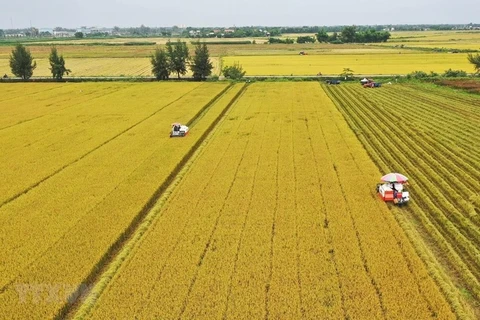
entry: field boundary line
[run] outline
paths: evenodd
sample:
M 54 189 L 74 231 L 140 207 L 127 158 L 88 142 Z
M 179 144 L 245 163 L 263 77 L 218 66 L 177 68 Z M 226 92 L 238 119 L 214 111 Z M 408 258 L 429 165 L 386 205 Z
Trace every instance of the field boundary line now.
M 182 95 L 176 99 L 163 106 L 158 110 L 127 128 L 123 130 L 119 133 L 92 149 L 78 158 L 64 165 L 52 173 L 33 184 L 28 187 L 21 192 L 20 192 L 1 203 L 0 204 L 0 208 L 1 208 L 9 203 L 26 194 L 43 183 L 72 165 L 80 161 L 86 157 L 112 141 L 126 133 L 157 114 L 158 113 L 184 97 L 195 90 L 200 87 L 195 87 L 195 88 Z M 226 87 L 221 93 L 222 95 L 230 87 Z
M 93 285 L 92 291 L 80 296 L 78 292 L 73 293 L 71 297 L 78 297 L 73 304 L 67 303 L 64 307 L 57 315 L 54 319 L 63 319 L 67 318 L 80 319 L 87 317 L 95 306 L 102 293 L 108 286 L 118 271 L 136 246 L 143 238 L 146 232 L 160 213 L 161 209 L 175 189 L 182 180 L 184 175 L 188 171 L 215 133 L 214 129 L 227 113 L 243 94 L 248 86 L 246 83 L 210 125 L 190 150 L 177 165 L 170 175 L 159 187 L 141 211 L 134 219 L 131 224 L 104 255 L 104 259 L 97 266 L 93 268 L 92 272 L 85 282 L 91 282 Z

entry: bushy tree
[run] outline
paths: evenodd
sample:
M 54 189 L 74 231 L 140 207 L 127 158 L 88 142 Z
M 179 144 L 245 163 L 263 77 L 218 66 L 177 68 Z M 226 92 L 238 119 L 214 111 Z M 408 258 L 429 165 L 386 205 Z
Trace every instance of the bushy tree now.
M 414 71 L 408 74 L 407 75 L 407 79 L 420 79 L 429 77 L 429 76 L 426 72 L 422 71 Z
M 72 71 L 65 67 L 65 61 L 62 55 L 59 56 L 56 48 L 55 46 L 51 48 L 51 52 L 49 57 L 50 69 L 52 73 L 53 78 L 59 80 L 61 80 L 66 73 L 67 75 Z
M 352 43 L 356 41 L 356 26 L 346 26 L 342 31 L 340 36 L 342 41 L 346 43 Z
M 178 78 L 180 78 L 180 75 L 185 75 L 187 72 L 187 62 L 189 58 L 189 51 L 186 43 L 179 40 L 177 42 L 173 43 L 169 40 L 166 45 L 169 59 L 170 63 L 170 71 L 177 73 Z
M 10 59 L 10 65 L 12 73 L 16 76 L 21 78 L 25 80 L 30 78 L 33 74 L 33 71 L 36 67 L 36 62 L 34 62 L 29 50 L 25 48 L 22 44 L 18 44 L 12 52 Z
M 354 77 L 353 76 L 354 71 L 349 68 L 343 68 L 343 72 L 339 75 L 342 77 L 346 80 L 349 80 Z
M 321 43 L 322 42 L 328 42 L 329 38 L 329 37 L 325 29 L 321 29 L 316 35 L 317 41 Z
M 209 52 L 206 44 L 197 43 L 195 49 L 195 56 L 190 67 L 193 73 L 194 80 L 205 80 L 207 76 L 211 75 L 213 66 L 210 60 Z
M 164 49 L 158 48 L 154 51 L 156 52 L 151 56 L 152 72 L 157 79 L 160 80 L 166 80 L 169 78 L 170 72 L 170 63 L 169 58 L 167 53 Z
M 299 36 L 301 37 L 297 37 L 297 43 L 314 43 L 316 40 L 316 38 L 312 36 Z
M 472 64 L 476 72 L 474 73 L 479 74 L 480 74 L 480 54 L 478 54 L 478 53 L 474 55 L 470 53 L 469 53 L 467 57 L 469 62 Z
M 467 72 L 462 70 L 455 70 L 449 69 L 445 71 L 443 75 L 445 77 L 467 77 Z
M 246 73 L 246 71 L 244 71 L 242 66 L 237 62 L 235 62 L 234 65 L 230 66 L 227 66 L 222 69 L 222 73 L 225 77 L 229 79 L 238 80 L 242 78 Z
M 75 38 L 81 39 L 84 38 L 84 33 L 82 32 L 77 32 L 74 34 Z

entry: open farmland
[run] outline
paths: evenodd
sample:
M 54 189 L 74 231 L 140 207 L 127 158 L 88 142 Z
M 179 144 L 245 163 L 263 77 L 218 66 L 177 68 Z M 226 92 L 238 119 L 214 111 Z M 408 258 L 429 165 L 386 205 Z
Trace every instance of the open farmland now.
M 480 137 L 478 129 L 480 125 L 480 98 L 476 95 L 456 92 L 450 89 L 427 86 L 386 86 L 378 90 L 365 89 L 358 85 L 348 85 L 334 88 L 328 87 L 328 91 L 378 167 L 385 171 L 395 171 L 408 173 L 412 181 L 411 191 L 415 198 L 407 208 L 393 211 L 400 223 L 415 236 L 424 238 L 426 248 L 418 248 L 438 282 L 444 285 L 453 279 L 466 297 L 477 304 L 480 299 L 479 225 L 480 203 Z M 429 257 L 427 252 L 434 252 L 436 257 Z M 437 268 L 435 261 L 439 261 L 443 268 Z
M 117 77 L 121 76 L 132 77 L 141 77 L 152 76 L 150 58 L 71 58 L 66 65 L 72 71 L 68 76 L 77 77 Z M 36 77 L 51 77 L 50 65 L 48 59 L 36 59 L 37 67 L 34 72 Z M 11 77 L 14 75 L 11 73 L 8 59 L 0 59 L 0 74 L 3 70 L 2 76 L 5 73 Z M 220 72 L 217 58 L 212 58 L 213 69 L 212 72 L 217 75 Z M 187 72 L 186 76 L 192 76 L 191 72 Z
M 294 75 L 298 76 L 307 75 L 315 75 L 319 72 L 325 75 L 338 75 L 343 71 L 343 67 L 353 69 L 355 74 L 366 75 L 397 75 L 406 74 L 418 70 L 432 71 L 441 73 L 450 68 L 455 70 L 459 69 L 464 70 L 471 70 L 472 68 L 467 59 L 467 54 L 399 52 L 394 53 L 370 52 L 362 54 L 351 52 L 344 54 L 340 52 L 329 54 L 310 55 L 304 56 L 300 55 L 266 56 L 227 56 L 223 58 L 223 66 L 232 65 L 238 61 L 248 73 L 246 74 L 254 76 L 269 75 L 279 76 L 284 75 Z
M 418 31 L 416 32 L 392 32 L 392 36 L 387 43 L 383 43 L 380 45 L 391 46 L 400 46 L 402 45 L 407 48 L 415 47 L 414 48 L 446 49 L 469 50 L 473 50 L 480 51 L 480 31 Z
M 480 185 L 479 156 L 480 97 L 426 85 L 395 85 L 365 90 L 355 83 L 328 88 L 316 82 L 283 83 L 184 83 L 107 83 L 1 84 L 0 89 L 0 212 L 0 318 L 154 319 L 299 319 L 478 319 L 479 283 L 478 216 Z M 380 176 L 387 171 L 400 171 L 410 177 L 412 202 L 402 209 L 385 205 L 374 192 Z M 185 139 L 169 139 L 170 123 L 178 121 L 188 124 L 192 130 Z
M 52 318 L 66 302 L 65 298 L 79 290 L 101 266 L 101 261 L 113 253 L 129 231 L 154 203 L 173 173 L 201 140 L 202 136 L 235 97 L 241 87 L 224 84 L 98 84 L 28 84 L 2 85 L 1 106 L 0 113 L 11 120 L 3 122 L 0 132 L 1 161 L 0 240 L 2 251 L 0 258 L 0 318 Z M 173 142 L 168 135 L 168 128 L 173 121 L 183 121 L 197 130 L 190 138 Z
M 93 319 L 127 317 L 170 319 L 188 318 L 223 319 L 296 318 L 319 319 L 359 318 L 420 319 L 434 318 L 454 319 L 454 314 L 387 207 L 376 198 L 373 188 L 380 174 L 343 118 L 318 83 L 272 83 L 250 85 L 212 135 L 169 199 L 154 210 L 155 220 L 134 246 L 130 246 L 101 281 L 99 288 L 78 312 L 77 318 L 89 317 Z

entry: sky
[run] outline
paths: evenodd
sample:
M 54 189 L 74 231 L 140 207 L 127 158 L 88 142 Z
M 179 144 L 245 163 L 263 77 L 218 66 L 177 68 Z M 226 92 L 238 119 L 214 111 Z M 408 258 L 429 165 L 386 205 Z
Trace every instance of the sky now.
M 163 27 L 177 25 L 202 27 L 213 26 L 293 26 L 336 25 L 416 24 L 457 24 L 480 23 L 480 0 L 329 0 L 292 0 L 288 1 L 258 0 L 111 0 L 0 0 L 0 29 L 35 27 L 40 28 L 49 28 L 58 27 L 77 28 L 81 26 L 110 27 L 136 27 L 142 24 L 151 27 Z

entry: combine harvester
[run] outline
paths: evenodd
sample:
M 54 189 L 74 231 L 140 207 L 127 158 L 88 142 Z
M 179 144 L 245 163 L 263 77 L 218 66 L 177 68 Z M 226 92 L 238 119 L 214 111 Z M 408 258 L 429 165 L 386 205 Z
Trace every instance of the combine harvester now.
M 173 123 L 170 135 L 170 137 L 184 137 L 188 134 L 189 130 L 189 127 L 185 125 L 183 125 L 179 123 Z
M 365 79 L 360 80 L 361 83 L 364 88 L 374 88 L 381 87 L 382 84 L 378 82 L 376 82 L 371 79 L 363 78 Z
M 408 185 L 408 178 L 401 174 L 397 173 L 389 173 L 380 179 L 384 182 L 377 184 L 376 188 L 377 192 L 384 202 L 392 202 L 397 205 L 401 205 L 406 204 L 410 200 L 409 196 L 409 192 L 405 188 L 405 186 Z

